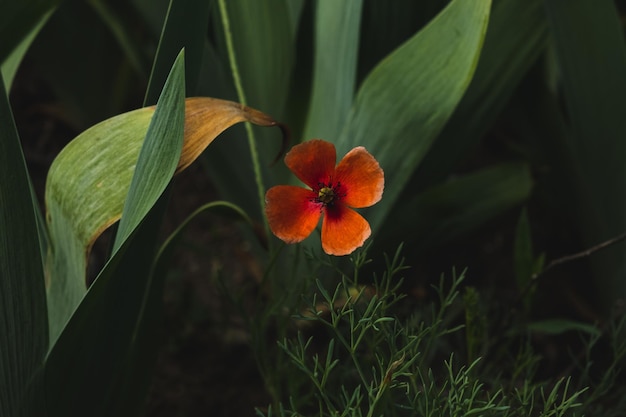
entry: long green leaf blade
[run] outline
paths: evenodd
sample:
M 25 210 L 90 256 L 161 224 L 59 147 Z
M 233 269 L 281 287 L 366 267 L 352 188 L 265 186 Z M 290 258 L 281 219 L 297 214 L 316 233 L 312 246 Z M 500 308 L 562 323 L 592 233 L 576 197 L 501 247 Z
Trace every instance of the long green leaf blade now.
M 247 105 L 260 109 L 278 120 L 284 120 L 285 107 L 290 85 L 294 60 L 294 44 L 295 32 L 288 0 L 272 0 L 265 2 L 254 0 L 225 1 L 231 31 L 234 52 Z M 256 220 L 262 216 L 255 176 L 251 163 L 252 153 L 244 129 L 235 129 L 227 134 L 232 140 L 216 143 L 211 152 L 207 154 L 205 166 L 222 197 L 240 206 Z M 213 30 L 217 39 L 217 54 L 209 65 L 213 67 L 222 65 L 225 71 L 207 82 L 209 94 L 229 97 L 237 101 L 243 101 L 234 95 L 233 78 L 225 43 L 224 24 L 218 7 L 214 7 Z M 267 168 L 279 150 L 276 133 L 266 130 L 254 129 L 263 180 L 273 184 L 274 171 Z
M 313 88 L 309 113 L 303 139 L 318 138 L 332 140 L 339 136 L 353 102 L 356 83 L 357 58 L 362 2 L 358 1 L 339 2 L 332 0 L 317 1 L 315 24 L 315 58 Z
M 114 245 L 114 251 L 118 249 L 122 242 L 128 237 L 141 221 L 162 193 L 176 170 L 180 157 L 182 148 L 185 119 L 185 91 L 172 86 L 184 85 L 184 53 L 180 53 L 174 64 L 172 72 L 169 77 L 159 100 L 162 106 L 171 110 L 167 113 L 160 109 L 158 104 L 146 135 L 147 138 L 158 138 L 159 146 L 146 146 L 147 141 L 142 148 L 124 207 Z M 161 139 L 163 135 L 166 139 Z
M 145 387 L 134 386 L 128 387 L 125 383 L 134 373 L 135 369 L 131 359 L 135 353 L 136 336 L 146 300 L 161 294 L 152 292 L 152 267 L 159 226 L 167 199 L 164 192 L 174 174 L 179 161 L 183 142 L 185 106 L 184 93 L 184 55 L 182 51 L 175 62 L 153 116 L 136 166 L 118 231 L 114 254 L 89 290 L 51 350 L 46 365 L 46 401 L 52 416 L 82 416 L 87 408 L 93 416 L 136 415 L 140 406 Z M 76 394 L 68 397 L 67 392 Z
M 369 217 L 373 229 L 379 227 L 409 178 L 452 113 L 463 95 L 473 75 L 481 49 L 489 16 L 491 0 L 468 1 L 455 0 L 429 24 L 380 63 L 365 80 L 359 91 L 347 124 L 338 142 L 338 154 L 342 155 L 354 146 L 363 145 L 377 158 L 385 171 L 386 179 L 385 197 Z
M 201 69 L 203 50 L 206 40 L 207 23 L 209 14 L 210 2 L 203 0 L 184 1 L 172 0 L 170 4 L 162 31 L 158 48 L 151 74 L 149 84 L 144 101 L 144 105 L 153 105 L 158 98 L 169 71 L 170 63 L 174 61 L 181 48 L 185 48 L 186 63 L 185 67 L 186 95 L 190 96 L 197 95 L 197 84 Z
M 517 86 L 546 47 L 548 36 L 547 24 L 542 0 L 500 0 L 494 2 L 491 13 L 484 44 L 476 71 L 465 95 L 412 178 L 410 192 L 430 186 L 444 179 L 451 171 L 483 138 L 485 133 L 490 129 Z
M 0 416 L 20 416 L 26 407 L 32 406 L 32 398 L 26 398 L 29 391 L 34 391 L 35 375 L 41 368 L 48 346 L 48 332 L 44 278 L 35 213 L 36 208 L 31 197 L 31 190 L 26 166 L 3 81 L 0 80 L 0 346 Z

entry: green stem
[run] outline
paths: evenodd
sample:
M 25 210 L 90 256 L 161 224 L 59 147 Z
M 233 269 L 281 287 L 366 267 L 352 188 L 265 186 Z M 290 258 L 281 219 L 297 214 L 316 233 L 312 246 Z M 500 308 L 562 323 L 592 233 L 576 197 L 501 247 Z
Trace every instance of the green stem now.
M 219 0 L 219 9 L 223 25 L 230 66 L 239 102 L 243 105 L 247 105 L 245 94 L 243 89 L 235 52 L 229 18 L 225 0 Z M 252 127 L 250 123 L 245 123 L 248 140 L 258 193 L 261 212 L 262 212 L 265 204 L 265 188 L 263 182 L 262 173 L 256 141 Z M 262 216 L 266 236 L 270 236 L 269 226 L 264 216 Z

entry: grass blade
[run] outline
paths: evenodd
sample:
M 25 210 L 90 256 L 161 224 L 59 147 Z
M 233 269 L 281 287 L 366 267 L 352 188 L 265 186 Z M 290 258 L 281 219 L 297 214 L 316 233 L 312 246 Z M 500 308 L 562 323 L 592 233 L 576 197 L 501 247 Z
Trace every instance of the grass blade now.
M 181 52 L 175 62 L 171 73 L 167 80 L 146 134 L 146 140 L 142 147 L 126 199 L 113 249 L 115 252 L 121 244 L 132 232 L 138 225 L 156 202 L 167 186 L 178 165 L 183 146 L 185 118 L 185 96 L 184 53 Z
M 150 78 L 149 85 L 144 101 L 144 106 L 154 104 L 159 96 L 160 92 L 168 74 L 170 66 L 181 49 L 185 47 L 186 63 L 185 68 L 186 96 L 197 95 L 197 85 L 201 67 L 203 50 L 205 41 L 210 2 L 202 0 L 187 1 L 171 0 L 170 4 L 162 31 Z

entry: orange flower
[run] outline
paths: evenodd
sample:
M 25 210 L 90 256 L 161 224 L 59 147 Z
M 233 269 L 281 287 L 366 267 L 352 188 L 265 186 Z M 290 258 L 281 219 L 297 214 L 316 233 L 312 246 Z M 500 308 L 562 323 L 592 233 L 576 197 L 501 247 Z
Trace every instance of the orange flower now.
M 359 214 L 350 208 L 362 208 L 371 206 L 381 199 L 384 187 L 384 173 L 377 161 L 364 147 L 356 147 L 346 154 L 336 167 L 336 151 L 333 144 L 319 139 L 314 139 L 295 146 L 285 155 L 285 163 L 290 170 L 311 189 L 287 185 L 274 186 L 267 191 L 265 210 L 271 230 L 279 238 L 287 243 L 297 243 L 309 236 L 316 227 L 323 212 L 321 239 L 323 251 L 331 255 L 347 255 L 362 245 L 371 233 L 370 224 Z

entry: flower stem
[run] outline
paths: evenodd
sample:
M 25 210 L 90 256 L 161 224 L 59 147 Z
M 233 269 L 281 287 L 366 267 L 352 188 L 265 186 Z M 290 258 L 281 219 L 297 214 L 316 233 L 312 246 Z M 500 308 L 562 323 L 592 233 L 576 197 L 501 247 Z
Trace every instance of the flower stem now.
M 219 0 L 219 9 L 223 26 L 229 61 L 234 83 L 239 101 L 243 106 L 247 105 L 245 94 L 243 89 L 235 52 L 229 18 L 225 0 Z M 251 124 L 246 122 L 245 124 L 248 140 L 258 193 L 260 208 L 262 213 L 265 202 L 265 186 L 264 188 L 261 166 L 255 136 Z M 264 216 L 262 216 L 266 236 L 270 237 L 268 224 Z

